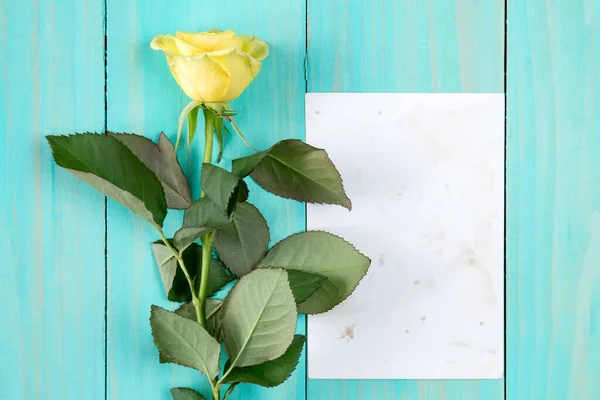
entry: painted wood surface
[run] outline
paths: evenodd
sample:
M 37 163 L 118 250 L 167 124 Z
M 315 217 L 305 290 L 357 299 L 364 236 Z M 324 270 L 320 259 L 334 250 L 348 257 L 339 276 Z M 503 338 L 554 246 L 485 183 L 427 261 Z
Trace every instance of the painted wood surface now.
M 155 1 L 109 0 L 107 10 L 108 34 L 108 129 L 116 131 L 136 132 L 156 139 L 161 129 L 173 139 L 179 113 L 188 101 L 171 76 L 163 54 L 150 49 L 149 45 L 154 35 L 182 30 L 234 29 L 241 33 L 250 33 L 267 41 L 271 47 L 271 56 L 264 61 L 262 71 L 241 98 L 231 104 L 240 114 L 238 122 L 253 146 L 260 149 L 268 147 L 279 139 L 304 136 L 304 111 L 305 5 L 303 1 L 251 0 L 231 0 L 207 3 L 190 0 L 176 3 L 166 0 Z M 108 203 L 108 399 L 170 399 L 169 387 L 189 385 L 206 392 L 207 382 L 199 373 L 177 366 L 158 364 L 158 355 L 152 342 L 148 320 L 151 304 L 174 307 L 166 301 L 149 243 L 159 238 L 148 225 L 114 202 Z M 304 204 L 278 198 L 250 185 L 251 200 L 263 212 L 271 227 L 271 237 L 274 242 L 305 227 Z M 305 399 L 305 361 L 303 357 L 297 372 L 282 386 L 275 389 L 263 389 L 249 385 L 240 385 L 230 399 Z M 199 134 L 195 147 L 187 154 L 184 166 L 197 197 L 203 135 Z M 229 169 L 231 159 L 251 153 L 235 136 L 227 136 L 223 164 Z M 167 233 L 172 233 L 181 214 L 169 219 Z M 300 320 L 298 331 L 305 332 L 304 319 Z
M 482 92 L 503 93 L 504 50 L 504 0 L 431 0 L 427 1 L 389 0 L 350 1 L 345 0 L 308 0 L 308 92 Z
M 308 0 L 308 92 L 503 92 L 504 28 L 504 5 L 502 1 L 395 1 L 385 0 L 362 2 L 350 2 L 343 0 Z M 504 398 L 504 380 L 461 381 L 345 380 L 309 380 L 307 398 L 311 400 L 345 399 L 349 400 L 392 399 L 421 400 L 498 400 Z
M 101 3 L 87 0 L 51 1 L 22 1 L 0 0 L 0 212 L 0 253 L 2 257 L 0 303 L 0 398 L 8 400 L 35 399 L 104 399 L 104 197 L 53 163 L 44 135 L 89 130 L 102 131 L 104 126 L 103 8 Z
M 166 305 L 148 243 L 158 236 L 116 203 L 108 202 L 108 288 L 105 292 L 105 230 L 104 197 L 53 165 L 43 134 L 104 129 L 103 2 L 63 0 L 0 0 L 0 136 L 3 152 L 0 161 L 0 215 L 4 264 L 0 334 L 0 399 L 168 399 L 169 386 L 190 384 L 198 388 L 202 377 L 182 368 L 158 364 L 148 329 L 149 305 L 155 303 Z M 600 175 L 598 125 L 599 4 L 594 1 L 510 1 L 508 5 L 507 261 L 507 398 L 513 400 L 600 399 L 600 196 L 596 189 Z M 264 148 L 277 139 L 304 136 L 303 91 L 398 92 L 503 92 L 503 1 L 493 0 L 392 1 L 308 0 L 308 11 L 304 1 L 228 0 L 210 4 L 189 0 L 179 3 L 108 0 L 108 128 L 156 137 L 161 129 L 173 138 L 177 116 L 186 99 L 170 76 L 162 55 L 149 50 L 148 43 L 157 33 L 230 27 L 262 37 L 272 44 L 272 55 L 254 83 L 234 106 L 242 111 L 240 122 L 255 147 Z M 235 399 L 327 399 L 494 400 L 504 398 L 502 381 L 306 381 L 306 371 L 301 367 L 283 387 L 272 391 L 241 386 Z M 274 226 L 273 239 L 304 229 L 304 206 L 252 190 L 252 198 Z M 184 162 L 198 195 L 198 142 Z M 107 394 L 104 388 L 104 296 L 108 298 Z M 236 139 L 228 138 L 229 152 L 224 163 L 248 152 Z M 306 80 L 304 73 L 307 31 L 309 35 Z M 172 230 L 179 215 L 174 215 L 168 225 Z
M 600 95 L 599 67 L 600 55 L 600 4 L 596 1 L 510 1 L 508 5 L 508 46 L 507 91 L 508 95 L 507 148 L 507 347 L 507 398 L 511 400 L 591 400 L 600 399 L 600 213 L 600 121 L 598 114 Z

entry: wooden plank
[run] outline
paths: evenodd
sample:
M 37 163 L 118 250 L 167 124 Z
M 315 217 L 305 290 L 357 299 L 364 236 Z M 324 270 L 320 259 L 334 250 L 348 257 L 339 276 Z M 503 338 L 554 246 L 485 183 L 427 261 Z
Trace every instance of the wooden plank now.
M 203 2 L 188 0 L 175 4 L 166 0 L 154 1 L 150 7 L 142 0 L 108 0 L 108 126 L 110 130 L 134 132 L 155 138 L 162 129 L 173 139 L 178 115 L 188 101 L 171 76 L 162 53 L 149 49 L 150 40 L 157 34 L 173 33 L 177 30 L 200 31 L 214 28 L 235 30 L 241 33 L 249 33 L 268 41 L 271 46 L 271 55 L 263 64 L 263 70 L 240 99 L 233 102 L 232 106 L 241 112 L 238 122 L 255 148 L 266 148 L 279 139 L 304 136 L 304 109 L 305 5 L 302 1 L 286 2 L 270 0 Z M 170 399 L 169 387 L 187 385 L 206 391 L 208 385 L 200 374 L 178 366 L 159 365 L 157 353 L 152 342 L 148 321 L 151 304 L 174 307 L 166 301 L 149 244 L 159 237 L 148 225 L 114 202 L 108 202 L 108 258 L 109 262 L 108 309 L 108 399 Z M 251 183 L 251 199 L 265 215 L 271 226 L 272 240 L 277 241 L 294 232 L 300 231 L 305 227 L 304 205 L 277 198 L 263 192 Z M 281 388 L 263 389 L 242 384 L 230 399 L 305 399 L 305 362 L 302 358 L 299 370 Z M 186 156 L 184 167 L 197 197 L 203 135 L 199 135 L 196 144 Z M 251 153 L 236 137 L 229 136 L 223 165 L 229 168 L 231 159 Z M 181 214 L 171 216 L 166 231 L 172 233 Z M 304 319 L 298 325 L 299 331 L 305 332 Z
M 375 0 L 360 2 L 350 2 L 342 0 L 308 0 L 308 91 L 316 92 L 503 92 L 504 3 L 498 0 L 416 1 Z M 504 398 L 503 380 L 469 381 L 348 381 L 308 380 L 308 398 L 312 400 L 341 398 L 346 399 L 407 399 L 414 400 L 461 399 L 498 400 Z
M 44 135 L 89 130 L 103 131 L 104 124 L 103 5 L 98 1 L 0 0 L 0 148 L 0 215 L 2 237 L 0 249 L 3 259 L 0 298 L 1 308 L 0 341 L 0 399 L 104 399 L 104 263 L 104 197 L 54 164 Z
M 598 116 L 600 85 L 598 70 L 600 59 L 600 5 L 593 1 L 510 1 L 508 5 L 508 76 L 507 221 L 507 278 L 508 310 L 507 399 L 560 400 L 566 399 L 591 400 L 600 398 L 600 221 L 600 158 L 600 120 Z
M 343 0 L 308 0 L 308 34 L 309 38 L 308 75 L 308 91 L 313 92 L 503 92 L 504 0 L 432 0 L 426 1 L 392 0 L 349 1 Z

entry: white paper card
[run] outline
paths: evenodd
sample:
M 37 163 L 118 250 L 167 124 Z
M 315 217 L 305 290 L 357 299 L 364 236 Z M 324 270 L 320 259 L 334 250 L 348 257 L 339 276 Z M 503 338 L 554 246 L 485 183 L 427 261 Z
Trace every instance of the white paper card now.
M 371 268 L 354 293 L 343 303 L 327 313 L 308 317 L 308 375 L 314 379 L 475 379 L 502 378 L 504 349 L 504 94 L 311 94 L 306 95 L 307 143 L 326 150 L 342 174 L 347 193 L 354 205 L 351 212 L 337 206 L 309 205 L 307 211 L 308 230 L 325 230 L 344 237 L 372 260 Z

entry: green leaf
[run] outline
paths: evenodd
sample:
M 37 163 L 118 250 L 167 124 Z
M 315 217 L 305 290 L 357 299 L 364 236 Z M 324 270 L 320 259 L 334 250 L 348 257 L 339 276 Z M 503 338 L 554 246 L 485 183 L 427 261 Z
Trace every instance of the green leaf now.
M 177 249 L 181 251 L 186 249 L 195 242 L 195 240 L 199 238 L 205 234 L 212 232 L 215 228 L 197 227 L 191 227 L 189 228 L 182 228 L 175 232 L 174 237 L 174 244 Z
M 171 289 L 177 271 L 178 265 L 177 260 L 167 246 L 161 241 L 152 243 L 152 249 L 159 268 L 162 282 L 166 292 L 168 294 Z
M 311 146 L 299 140 L 289 139 L 278 142 L 268 150 L 233 161 L 232 170 L 234 174 L 243 178 L 249 174 L 264 189 L 282 197 L 312 203 L 335 204 L 351 209 L 351 202 L 345 193 L 340 175 L 325 151 Z
M 246 146 L 252 149 L 254 148 L 250 145 L 245 136 L 239 127 L 236 122 L 233 118 L 230 118 L 228 119 L 231 124 L 233 128 L 236 133 Z
M 182 317 L 189 319 L 193 321 L 196 321 L 196 313 L 194 305 L 190 302 L 183 304 L 173 312 Z M 207 301 L 209 300 L 208 298 Z
M 249 196 L 249 190 L 247 185 L 245 181 L 241 179 L 239 188 L 237 192 L 237 202 L 239 203 L 243 203 L 247 201 Z
M 328 279 L 311 297 L 297 306 L 300 313 L 312 314 L 321 313 L 329 310 L 347 298 L 354 290 L 369 268 L 370 260 L 355 249 L 352 245 L 341 238 L 326 232 L 312 231 L 293 235 L 276 244 L 267 254 L 257 267 L 278 267 L 297 270 L 322 275 Z
M 175 363 L 198 370 L 211 379 L 218 375 L 219 371 L 220 344 L 199 324 L 157 306 L 152 306 L 150 321 L 154 342 L 159 351 L 161 363 Z
M 159 138 L 158 145 L 149 139 L 140 135 L 108 132 L 112 136 L 118 140 L 131 150 L 136 157 L 141 161 L 152 171 L 162 184 L 164 190 L 168 208 L 177 209 L 185 209 L 189 207 L 192 202 L 188 183 L 177 158 L 174 146 L 162 132 Z
M 174 238 L 174 244 L 180 251 L 186 248 L 198 238 L 205 234 L 210 232 L 217 228 L 227 225 L 231 222 L 231 218 L 223 212 L 219 210 L 209 198 L 205 196 L 193 202 L 191 206 L 185 211 L 184 216 L 183 224 L 182 228 L 175 233 Z
M 248 156 L 242 158 L 234 159 L 232 162 L 232 173 L 240 177 L 240 178 L 244 178 L 251 174 L 257 165 L 268 153 L 270 149 L 264 151 L 258 152 Z
M 231 218 L 223 212 L 206 196 L 193 202 L 191 206 L 184 212 L 183 228 L 199 227 L 219 228 L 228 224 L 231 222 Z
M 255 270 L 241 278 L 228 294 L 221 309 L 226 351 L 234 367 L 241 367 L 259 364 L 279 357 L 283 355 L 293 340 L 297 319 L 296 306 L 293 295 L 289 286 L 286 271 L 280 268 L 268 268 Z
M 233 213 L 238 202 L 244 202 L 247 198 L 247 189 L 242 188 L 247 185 L 237 176 L 219 167 L 209 163 L 204 163 L 202 167 L 201 178 L 202 189 L 206 195 L 221 212 L 229 216 Z
M 207 291 L 207 296 L 211 296 L 223 288 L 227 284 L 235 279 L 225 267 L 222 263 L 212 257 L 209 265 L 210 273 Z M 198 291 L 200 286 L 200 281 L 199 277 L 195 279 L 196 292 Z M 198 266 L 197 270 L 199 274 L 201 268 Z M 201 249 L 196 250 L 201 252 Z M 201 257 L 197 258 L 200 259 Z
M 192 297 L 187 279 L 181 268 L 178 268 L 177 270 L 170 289 L 167 295 L 169 301 L 181 303 L 191 301 Z M 195 271 L 195 266 L 189 265 L 186 261 L 186 266 L 191 277 L 193 273 L 192 280 L 197 275 Z
M 231 223 L 223 227 L 216 232 L 214 244 L 219 257 L 229 269 L 238 277 L 245 275 L 264 257 L 270 240 L 269 230 L 266 221 L 258 209 L 250 203 L 243 203 L 238 205 L 236 212 L 233 217 Z
M 297 304 L 301 303 L 307 299 L 317 291 L 324 283 L 328 279 L 324 276 L 291 269 L 288 269 L 288 277 L 290 286 Z
M 245 367 L 239 367 L 233 368 L 229 375 L 224 379 L 224 383 L 247 383 L 254 384 L 266 387 L 274 387 L 281 384 L 290 377 L 297 365 L 306 339 L 304 335 L 295 335 L 291 344 L 282 356 L 273 360 L 257 365 Z M 226 372 L 229 367 L 229 360 L 224 367 Z
M 222 327 L 220 312 L 223 302 L 220 300 L 209 298 L 206 304 L 206 312 L 207 318 L 206 329 L 213 338 L 220 342 L 223 342 Z M 197 321 L 196 311 L 194 305 L 190 302 L 184 304 L 175 311 L 176 314 L 193 321 Z
M 188 133 L 187 140 L 188 148 L 190 147 L 194 137 L 195 137 L 197 126 L 198 115 L 199 107 L 194 107 L 190 112 L 187 117 L 188 123 Z
M 188 388 L 171 388 L 171 393 L 173 400 L 206 400 L 206 398 L 196 391 L 192 389 Z
M 178 122 L 178 126 L 176 143 L 175 147 L 178 149 L 180 141 L 184 123 L 189 114 L 192 110 L 196 109 L 197 114 L 197 107 L 201 106 L 203 102 L 196 101 L 192 101 L 187 104 L 182 111 L 179 117 Z M 190 137 L 190 133 L 188 131 L 188 147 L 191 142 Z M 193 139 L 193 134 L 191 136 Z
M 149 168 L 145 165 L 124 145 L 113 137 L 108 135 L 86 133 L 66 136 L 47 136 L 56 163 L 98 190 L 129 208 L 139 216 L 161 227 L 167 212 L 167 206 L 163 187 L 158 179 Z
M 206 308 L 206 312 L 207 320 L 215 316 L 221 308 L 223 304 L 223 301 L 221 300 L 209 298 L 208 300 L 207 298 Z
M 223 132 L 224 125 L 223 127 L 223 119 L 219 117 L 220 118 L 215 118 L 214 124 L 215 134 L 216 135 L 219 147 L 219 150 L 217 160 L 217 164 L 218 162 L 219 164 L 222 159 L 223 151 L 224 147 Z
M 220 262 L 212 257 L 209 265 L 210 271 L 208 286 L 208 296 L 211 296 L 221 289 L 221 288 L 234 279 L 228 271 Z M 199 289 L 202 258 L 202 248 L 199 244 L 194 243 L 183 252 L 183 259 L 190 276 L 194 281 L 197 290 Z M 175 302 L 184 302 L 191 301 L 192 297 L 187 279 L 184 274 L 181 268 L 178 268 L 174 277 L 171 288 L 168 294 L 168 300 Z
M 152 248 L 161 273 L 161 278 L 169 299 L 175 302 L 184 302 L 192 300 L 188 282 L 182 270 L 178 266 L 176 258 L 162 241 L 152 242 Z M 227 269 L 217 259 L 211 259 L 210 268 L 210 273 L 208 285 L 208 296 L 212 295 L 234 279 Z M 184 250 L 183 255 L 184 261 L 192 279 L 200 275 L 202 256 L 202 247 L 195 243 Z M 196 284 L 199 288 L 199 279 L 196 279 Z
M 228 399 L 231 394 L 232 394 L 234 390 L 239 384 L 240 383 L 232 383 L 225 392 L 223 396 L 223 400 L 224 400 Z
M 207 318 L 206 329 L 217 341 L 222 342 L 224 341 L 222 326 L 222 315 L 221 313 L 223 302 L 219 300 L 215 299 L 207 299 L 207 308 L 206 312 L 207 314 Z

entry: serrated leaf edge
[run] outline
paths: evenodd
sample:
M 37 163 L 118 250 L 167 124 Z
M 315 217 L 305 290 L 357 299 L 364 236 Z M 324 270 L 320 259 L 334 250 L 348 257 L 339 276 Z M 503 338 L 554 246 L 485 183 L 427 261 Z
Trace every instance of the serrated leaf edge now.
M 231 218 L 235 210 L 237 203 L 238 194 L 241 185 L 247 185 L 241 178 L 227 170 L 216 165 L 208 163 L 203 163 L 202 166 L 206 164 L 216 168 L 220 168 L 239 179 L 238 180 L 237 184 L 233 186 L 230 192 L 227 197 L 225 215 Z M 208 196 L 210 201 L 219 209 L 221 208 L 213 200 L 210 196 L 206 195 Z M 212 172 L 207 180 L 211 177 L 214 172 Z
M 329 155 L 325 149 L 318 148 L 311 145 L 298 139 L 286 139 L 277 143 L 267 150 L 266 154 L 259 160 L 249 176 L 265 190 L 282 198 L 289 199 L 312 204 L 334 205 L 338 205 L 352 211 L 352 202 L 348 197 L 345 190 L 343 180 L 339 171 L 329 156 Z M 276 190 L 267 189 L 264 185 L 255 175 L 256 168 L 264 158 L 268 156 L 280 163 L 286 165 L 284 163 L 274 156 L 270 155 L 270 151 L 279 144 L 288 141 L 299 141 L 317 151 L 325 153 L 328 162 L 335 172 L 336 177 L 339 179 L 342 189 L 344 197 L 347 201 L 347 205 L 333 202 L 326 202 L 312 201 L 301 195 L 296 198 L 288 196 Z M 321 184 L 317 184 L 330 192 L 337 194 Z
M 279 267 L 274 265 L 269 265 L 267 266 L 263 266 L 259 268 L 255 268 L 258 269 L 281 268 L 286 270 L 287 271 L 292 271 L 303 272 L 308 274 L 317 275 L 323 278 L 324 278 L 318 287 L 308 296 L 302 302 L 296 303 L 298 309 L 298 306 L 306 301 L 323 286 L 328 279 L 328 278 L 323 275 L 316 273 L 301 271 L 297 269 Z M 291 283 L 289 279 L 289 272 L 288 274 L 288 284 L 290 284 L 290 290 L 291 288 Z M 362 280 L 362 278 L 358 281 Z M 292 292 L 293 294 L 293 289 Z
M 297 336 L 302 337 L 302 348 L 300 354 L 295 363 L 294 366 L 290 372 L 285 378 L 282 382 L 276 385 L 261 385 L 255 384 L 259 386 L 270 388 L 276 387 L 282 385 L 291 377 L 298 367 L 302 352 L 303 351 L 307 341 L 306 335 L 300 334 L 294 334 L 294 338 L 290 344 L 290 347 L 292 345 L 294 340 Z M 232 383 L 230 384 L 239 383 L 245 383 L 243 382 L 232 382 L 225 379 L 223 383 Z M 232 371 L 239 368 L 251 368 L 255 366 L 249 366 L 247 367 L 235 367 Z M 267 361 L 264 363 L 272 362 L 278 359 Z M 227 364 L 225 369 L 227 369 Z M 260 365 L 262 364 L 257 364 Z
M 216 230 L 215 237 L 215 251 L 217 255 L 218 259 L 228 270 L 236 279 L 238 279 L 246 275 L 254 270 L 256 265 L 260 262 L 260 260 L 253 265 L 246 274 L 239 276 L 235 273 L 232 270 L 224 261 L 219 254 L 216 244 L 216 237 L 218 233 L 221 228 Z M 266 226 L 268 239 L 267 244 L 267 250 L 265 251 L 265 255 L 268 251 L 268 244 L 271 240 L 271 234 L 270 229 L 266 220 L 266 219 L 260 210 L 252 203 L 246 202 L 246 203 L 254 208 L 259 214 Z M 231 217 L 231 222 L 234 226 L 236 232 L 239 238 L 239 231 L 235 224 L 235 220 L 236 212 Z
M 167 310 L 159 306 L 153 305 L 151 307 L 151 314 L 149 319 L 153 341 L 155 345 L 159 352 L 159 361 L 161 364 L 172 363 L 179 365 L 186 368 L 195 369 L 179 363 L 175 361 L 167 361 L 164 357 L 164 355 L 169 355 L 171 359 L 176 359 L 170 355 L 168 351 L 163 350 L 159 344 L 157 343 L 154 328 L 152 325 L 152 311 L 155 309 L 160 309 L 164 311 L 172 313 L 177 316 L 181 318 L 188 319 L 177 314 L 172 311 Z M 203 361 L 202 366 L 203 371 L 199 371 L 211 379 L 210 374 L 207 367 Z M 202 355 L 198 354 L 199 358 L 203 359 Z M 212 337 L 207 331 L 207 335 L 212 338 Z M 191 345 L 189 345 L 190 348 L 195 348 Z M 199 323 L 198 325 L 203 329 L 204 329 Z
M 308 230 L 303 232 L 298 232 L 288 236 L 275 244 L 267 253 L 267 254 L 278 244 L 289 238 L 306 233 L 313 232 L 325 233 L 340 239 L 352 247 L 356 251 L 368 260 L 369 264 L 367 267 L 365 272 L 359 280 L 355 288 L 337 304 L 332 307 L 320 312 L 310 313 L 309 314 L 303 313 L 298 314 L 311 315 L 318 315 L 323 314 L 332 310 L 337 307 L 344 302 L 347 298 L 351 296 L 358 287 L 368 272 L 372 262 L 372 260 L 357 249 L 353 244 L 342 237 L 326 231 L 322 230 Z M 282 268 L 287 270 L 288 269 L 283 267 L 277 266 L 276 265 L 268 268 Z M 297 305 L 297 307 L 301 304 L 307 301 L 312 295 Z M 264 266 L 259 268 L 265 268 Z M 326 282 L 324 280 L 323 284 Z
M 188 390 L 192 391 L 198 395 L 199 397 L 200 395 L 200 399 L 206 400 L 206 398 L 201 394 L 195 390 L 191 388 L 185 387 L 176 387 L 170 389 L 171 396 L 173 397 L 173 391 L 176 390 Z
M 107 134 L 108 131 L 100 133 L 87 131 L 85 132 L 81 132 L 70 134 L 48 135 L 47 134 L 46 139 L 50 146 L 52 157 L 56 164 L 56 155 L 48 137 L 73 137 L 85 135 L 100 135 L 108 137 L 120 144 L 128 152 L 144 166 L 155 178 L 159 184 L 164 200 L 165 212 L 160 222 L 156 221 L 156 215 L 146 207 L 146 202 L 129 191 L 115 185 L 106 179 L 99 176 L 93 172 L 74 170 L 72 171 L 78 171 L 84 173 L 89 173 L 105 181 L 123 191 L 128 193 L 135 198 L 141 201 L 146 209 L 152 216 L 152 221 L 147 221 L 161 228 L 163 224 L 168 212 L 165 192 L 161 181 L 151 169 L 146 166 L 129 148 L 113 136 Z M 70 169 L 59 165 L 61 168 Z
M 167 140 L 165 141 L 173 147 L 173 152 L 175 153 L 175 157 L 176 165 L 178 166 L 182 176 L 183 176 L 186 184 L 188 197 L 181 196 L 177 189 L 157 177 L 162 186 L 167 186 L 170 190 L 181 198 L 185 203 L 186 201 L 188 207 L 192 204 L 191 194 L 189 186 L 189 183 L 177 156 L 175 147 L 173 144 L 162 130 L 158 139 L 158 143 L 156 143 L 148 137 L 134 133 L 126 132 L 120 132 L 106 131 L 106 134 L 114 137 L 118 140 L 118 135 L 129 135 L 138 137 L 144 139 L 149 142 L 155 146 L 159 153 L 163 153 L 164 151 L 161 147 L 161 140 Z M 168 207 L 174 209 L 186 209 L 184 208 L 180 208 Z M 141 159 L 139 160 L 150 169 Z M 126 148 L 127 145 L 121 142 Z
M 225 312 L 226 314 L 228 303 L 229 303 L 228 298 L 234 291 L 241 281 L 250 275 L 250 273 L 245 275 L 237 279 L 237 280 L 227 295 L 227 297 L 223 300 L 223 304 L 221 307 L 222 313 L 220 317 L 223 319 Z M 287 275 L 287 269 L 280 267 L 272 267 L 266 268 L 260 267 L 262 268 L 255 268 L 252 272 L 258 269 L 278 269 L 286 271 L 286 279 L 288 283 L 289 288 L 289 279 Z M 296 316 L 296 325 L 297 323 L 297 318 L 298 314 L 297 309 L 295 310 Z M 222 333 L 224 339 L 227 337 L 224 331 Z M 237 356 L 235 362 L 241 353 L 241 352 Z M 253 333 L 256 328 L 256 325 L 253 329 Z M 286 352 L 284 351 L 280 356 Z M 249 340 L 248 338 L 246 342 Z M 292 296 L 293 298 L 293 293 Z M 293 342 L 293 337 L 292 340 Z M 267 360 L 270 361 L 272 360 Z

